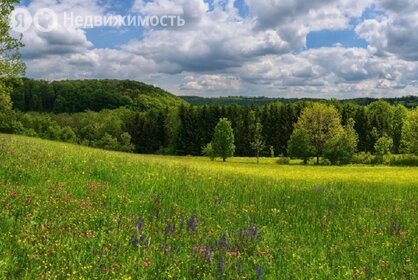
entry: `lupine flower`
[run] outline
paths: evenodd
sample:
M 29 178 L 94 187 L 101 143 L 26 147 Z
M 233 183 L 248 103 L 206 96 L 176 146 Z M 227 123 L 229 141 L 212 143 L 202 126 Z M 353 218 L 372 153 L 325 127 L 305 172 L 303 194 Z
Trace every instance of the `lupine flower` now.
M 137 247 L 139 240 L 137 237 L 138 236 L 133 236 L 131 239 L 132 246 Z
M 137 226 L 136 226 L 138 234 L 140 233 L 143 227 L 143 223 L 144 221 L 142 217 L 140 217 L 137 222 Z
M 257 273 L 257 280 L 262 280 L 263 271 L 261 267 L 257 265 L 256 267 Z
M 195 214 L 192 214 L 192 215 L 189 220 L 188 223 L 188 229 L 194 231 L 196 230 L 196 224 L 195 226 L 196 219 Z
M 249 227 L 248 229 L 243 232 L 243 236 L 247 238 L 256 239 L 258 238 L 258 233 L 256 228 L 254 227 Z
M 226 235 L 224 233 L 224 236 L 223 234 L 219 243 L 222 250 L 225 251 L 227 250 L 228 244 Z

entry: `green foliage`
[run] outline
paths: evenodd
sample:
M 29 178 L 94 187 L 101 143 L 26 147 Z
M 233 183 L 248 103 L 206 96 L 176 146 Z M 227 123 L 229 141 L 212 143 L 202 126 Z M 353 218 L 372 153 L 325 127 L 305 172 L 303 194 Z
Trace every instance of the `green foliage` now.
M 413 154 L 404 154 L 400 155 L 390 155 L 387 161 L 387 164 L 391 166 L 418 166 L 418 156 Z
M 286 165 L 290 164 L 291 159 L 288 157 L 281 157 L 275 161 L 279 164 L 284 165 Z
M 394 110 L 393 125 L 393 135 L 394 149 L 395 153 L 399 153 L 401 148 L 401 142 L 403 127 L 406 118 L 408 114 L 408 110 L 402 105 L 397 105 Z
M 355 164 L 371 164 L 375 161 L 374 159 L 375 157 L 369 152 L 361 152 L 354 155 L 353 156 L 351 160 L 352 163 Z
M 409 112 L 404 124 L 402 134 L 402 146 L 404 151 L 418 155 L 418 107 L 414 110 Z
M 208 143 L 207 145 L 203 147 L 202 152 L 203 155 L 208 157 L 212 160 L 210 161 L 214 161 L 216 157 L 216 154 L 213 148 L 212 143 Z
M 265 148 L 265 143 L 262 132 L 263 128 L 263 127 L 260 122 L 257 121 L 252 129 L 252 136 L 251 147 L 255 152 L 255 153 L 257 160 L 257 164 L 259 163 L 259 159 L 261 151 Z
M 334 165 L 341 165 L 350 163 L 354 154 L 356 153 L 357 149 L 358 140 L 358 136 L 354 128 L 354 120 L 350 119 L 345 127 L 343 131 L 335 135 L 331 138 L 325 143 L 323 153 L 324 157 L 330 161 Z
M 25 68 L 23 63 L 20 58 L 19 50 L 22 45 L 20 38 L 11 35 L 9 23 L 10 23 L 9 17 L 13 11 L 15 6 L 20 1 L 12 0 L 3 0 L 0 4 L 0 131 L 9 133 L 14 131 L 12 122 L 14 121 L 13 115 L 10 111 L 12 107 L 12 101 L 10 95 L 10 87 L 4 83 L 3 79 L 6 77 L 10 78 L 14 78 L 23 73 Z
M 88 110 L 95 111 L 100 111 L 106 109 L 112 110 L 122 107 L 127 107 L 133 110 L 142 112 L 154 110 L 163 110 L 167 108 L 174 108 L 185 103 L 181 99 L 159 88 L 139 82 L 120 80 L 84 80 L 56 81 L 50 82 L 27 79 L 23 79 L 23 83 L 15 83 L 13 79 L 6 82 L 14 89 L 11 94 L 15 109 L 25 112 L 32 111 L 62 113 L 72 113 L 83 112 Z
M 394 116 L 394 109 L 387 101 L 380 100 L 370 104 L 367 108 L 368 112 L 367 114 L 370 133 L 371 139 L 370 139 L 372 143 L 376 143 L 377 140 L 382 137 L 387 136 L 391 138 L 393 137 L 394 127 L 394 122 L 393 124 Z
M 294 158 L 299 158 L 303 159 L 304 164 L 307 164 L 309 158 L 313 157 L 315 154 L 315 148 L 312 144 L 312 142 L 308 134 L 305 130 L 297 129 L 296 129 L 293 133 L 289 141 L 288 146 L 288 155 Z
M 59 133 L 59 139 L 64 142 L 71 143 L 77 143 L 77 137 L 73 130 L 72 131 L 71 127 L 63 127 Z
M 117 139 L 108 133 L 105 133 L 103 137 L 99 140 L 94 142 L 94 144 L 93 144 L 95 147 L 107 150 L 118 150 L 119 146 Z
M 120 139 L 120 146 L 118 149 L 119 151 L 126 152 L 133 152 L 135 147 L 134 146 L 131 142 L 132 137 L 131 136 L 129 133 L 125 132 L 121 134 Z
M 329 101 L 325 99 L 303 98 L 300 99 L 296 98 L 282 98 L 260 97 L 251 97 L 235 96 L 225 97 L 209 98 L 194 96 L 182 96 L 181 98 L 187 102 L 193 105 L 198 106 L 214 106 L 212 105 L 224 106 L 235 105 L 252 107 L 255 106 L 263 106 L 274 103 L 281 102 L 279 103 L 291 104 L 307 102 L 325 102 Z M 418 106 L 418 97 L 412 95 L 408 96 L 399 98 L 384 98 L 383 100 L 393 105 L 399 104 L 404 106 L 408 108 L 414 108 Z M 378 99 L 372 98 L 356 98 L 352 99 L 348 99 L 341 102 L 345 104 L 348 103 L 355 104 L 361 106 L 366 106 L 374 102 L 378 101 Z
M 19 50 L 22 46 L 21 39 L 11 35 L 10 28 L 10 22 L 9 17 L 13 11 L 16 4 L 21 1 L 15 0 L 2 0 L 0 6 L 0 78 L 8 77 L 12 78 L 16 77 L 24 72 L 25 68 L 23 63 L 20 58 Z M 0 85 L 0 110 L 1 108 L 2 96 L 4 93 L 2 92 L 2 88 Z M 2 84 L 1 80 L 0 84 Z
M 334 106 L 332 106 L 320 103 L 314 103 L 314 104 L 304 109 L 296 125 L 296 129 L 305 131 L 309 137 L 313 146 L 315 150 L 315 154 L 317 158 L 317 164 L 319 164 L 319 159 L 322 154 L 325 143 L 334 136 L 339 134 L 342 130 L 341 121 L 340 115 Z
M 377 156 L 380 157 L 391 154 L 393 147 L 393 139 L 387 136 L 382 136 L 384 137 L 379 138 L 376 143 L 375 146 L 375 151 Z
M 215 128 L 212 144 L 214 150 L 216 155 L 222 158 L 224 163 L 228 157 L 232 157 L 235 151 L 234 136 L 234 132 L 232 128 L 231 122 L 225 118 L 221 118 Z

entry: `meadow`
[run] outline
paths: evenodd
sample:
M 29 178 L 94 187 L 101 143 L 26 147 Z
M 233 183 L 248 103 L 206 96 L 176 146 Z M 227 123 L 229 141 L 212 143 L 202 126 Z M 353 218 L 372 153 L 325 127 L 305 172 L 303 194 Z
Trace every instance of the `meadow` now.
M 343 167 L 280 165 L 273 159 L 262 159 L 260 165 L 255 165 L 255 159 L 236 158 L 224 163 L 203 158 L 138 155 L 104 151 L 78 146 L 10 135 L 0 135 L 0 279 L 248 279 L 418 279 L 418 168 L 408 168 L 352 165 Z

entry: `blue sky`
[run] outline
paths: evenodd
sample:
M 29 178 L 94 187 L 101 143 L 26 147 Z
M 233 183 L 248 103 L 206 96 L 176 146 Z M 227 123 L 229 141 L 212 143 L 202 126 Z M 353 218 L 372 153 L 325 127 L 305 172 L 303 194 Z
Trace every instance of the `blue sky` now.
M 58 27 L 51 32 L 43 33 L 33 27 L 22 33 L 26 46 L 22 51 L 23 57 L 28 66 L 27 76 L 47 80 L 61 79 L 104 78 L 133 79 L 157 85 L 180 95 L 222 96 L 229 95 L 304 97 L 332 97 L 341 98 L 367 96 L 390 96 L 417 95 L 418 77 L 418 20 L 416 16 L 418 5 L 415 0 L 402 0 L 395 2 L 387 0 L 282 0 L 135 0 L 124 1 L 108 0 L 25 0 L 20 4 L 34 15 L 40 8 L 51 8 L 57 13 Z M 150 16 L 175 15 L 188 20 L 183 27 L 156 28 L 144 27 L 100 27 L 66 26 L 63 21 L 64 13 L 74 13 L 81 16 L 137 15 Z

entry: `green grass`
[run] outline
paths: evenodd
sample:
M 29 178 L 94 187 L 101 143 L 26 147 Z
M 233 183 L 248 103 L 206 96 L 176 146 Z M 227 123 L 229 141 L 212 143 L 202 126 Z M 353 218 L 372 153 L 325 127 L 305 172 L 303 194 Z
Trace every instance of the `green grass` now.
M 225 279 L 313 279 L 418 279 L 418 168 L 350 166 L 344 167 L 286 166 L 277 164 L 271 159 L 265 159 L 257 166 L 254 159 L 233 159 L 228 163 L 212 162 L 205 158 L 146 156 L 109 152 L 18 136 L 0 135 L 0 278 L 139 279 Z

